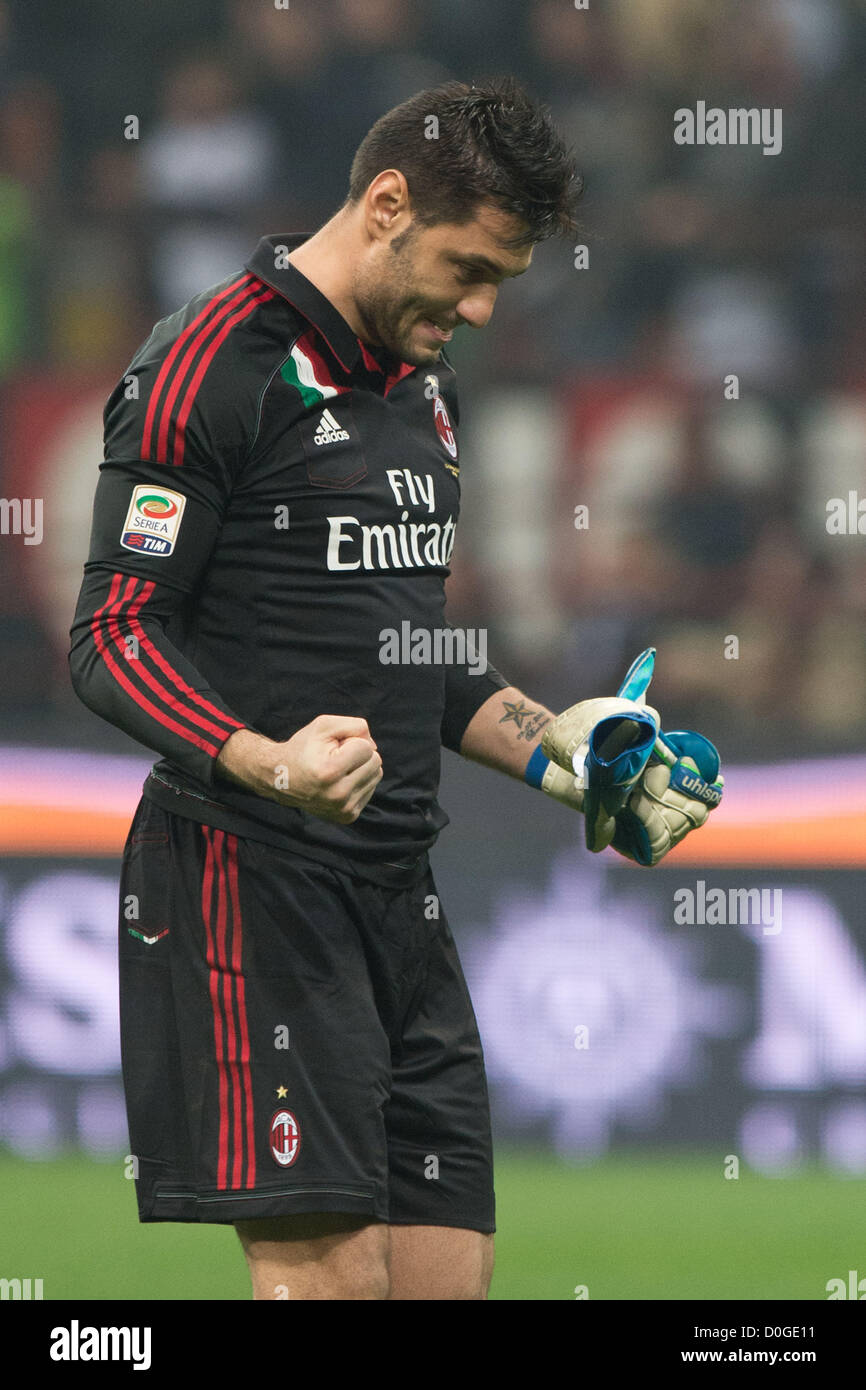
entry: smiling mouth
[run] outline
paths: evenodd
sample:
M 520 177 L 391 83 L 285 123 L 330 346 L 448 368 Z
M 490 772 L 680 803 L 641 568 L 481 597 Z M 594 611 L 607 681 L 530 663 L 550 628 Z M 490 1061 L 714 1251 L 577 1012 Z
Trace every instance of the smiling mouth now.
M 449 329 L 445 329 L 433 321 L 425 318 L 421 320 L 422 325 L 441 342 L 446 342 L 450 341 L 453 335 L 453 328 Z

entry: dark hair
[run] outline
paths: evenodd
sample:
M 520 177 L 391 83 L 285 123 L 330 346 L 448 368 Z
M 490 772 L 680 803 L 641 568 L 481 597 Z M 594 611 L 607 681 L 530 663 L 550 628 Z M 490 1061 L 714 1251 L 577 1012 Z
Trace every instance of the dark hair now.
M 578 228 L 573 208 L 583 189 L 583 177 L 576 172 L 574 160 L 553 125 L 547 109 L 536 103 L 512 76 L 487 79 L 477 85 L 454 81 L 421 92 L 388 112 L 374 124 L 355 153 L 346 203 L 358 203 L 377 174 L 388 168 L 400 169 L 406 179 L 414 217 L 424 226 L 445 222 L 463 224 L 473 219 L 480 204 L 489 203 L 525 222 L 527 231 L 505 243 L 514 248 L 543 241 L 557 234 L 570 235 Z

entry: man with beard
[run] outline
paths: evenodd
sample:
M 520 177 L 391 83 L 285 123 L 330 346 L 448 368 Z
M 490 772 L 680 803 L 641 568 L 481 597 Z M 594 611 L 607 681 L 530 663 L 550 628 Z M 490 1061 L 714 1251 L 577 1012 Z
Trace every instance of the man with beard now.
M 501 283 L 528 270 L 535 243 L 572 232 L 580 179 L 548 117 L 511 78 L 474 86 L 453 82 L 416 96 L 378 120 L 357 150 L 346 202 L 315 235 L 265 236 L 244 268 L 156 325 L 109 399 L 90 551 L 72 632 L 71 671 L 76 692 L 92 709 L 162 756 L 148 776 L 125 847 L 121 886 L 120 977 L 123 1069 L 140 1220 L 234 1223 L 248 1260 L 255 1298 L 486 1298 L 495 1226 L 489 1110 L 481 1044 L 460 964 L 427 856 L 447 818 L 437 801 L 441 746 L 540 787 L 581 810 L 571 775 L 554 787 L 538 744 L 551 716 L 464 644 L 438 642 L 439 661 L 383 659 L 385 632 L 456 635 L 444 618 L 444 590 L 460 504 L 455 374 L 443 351 L 456 327 L 487 324 Z

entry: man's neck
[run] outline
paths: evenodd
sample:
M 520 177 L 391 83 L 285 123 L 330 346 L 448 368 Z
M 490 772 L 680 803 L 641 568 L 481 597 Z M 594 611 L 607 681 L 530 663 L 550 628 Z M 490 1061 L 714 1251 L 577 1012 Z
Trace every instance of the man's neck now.
M 352 266 L 356 243 L 354 232 L 345 224 L 344 214 L 339 212 L 306 241 L 289 253 L 288 259 L 332 304 L 360 339 L 364 330 L 352 293 Z

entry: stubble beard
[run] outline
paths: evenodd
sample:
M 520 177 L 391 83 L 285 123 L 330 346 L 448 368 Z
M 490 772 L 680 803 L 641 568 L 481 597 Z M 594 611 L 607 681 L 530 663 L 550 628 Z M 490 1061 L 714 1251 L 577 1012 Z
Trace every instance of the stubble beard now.
M 410 247 L 415 235 L 415 229 L 411 227 L 391 244 L 387 273 L 374 276 L 367 271 L 356 275 L 353 285 L 353 296 L 358 315 L 362 322 L 365 339 L 372 346 L 383 346 L 398 359 L 417 365 L 430 365 L 438 359 L 438 350 L 431 349 L 419 354 L 419 349 L 411 348 L 408 334 L 423 315 L 423 306 L 417 296 L 407 295 L 401 285 L 411 284 L 412 266 Z

